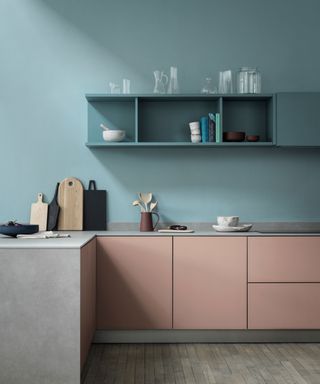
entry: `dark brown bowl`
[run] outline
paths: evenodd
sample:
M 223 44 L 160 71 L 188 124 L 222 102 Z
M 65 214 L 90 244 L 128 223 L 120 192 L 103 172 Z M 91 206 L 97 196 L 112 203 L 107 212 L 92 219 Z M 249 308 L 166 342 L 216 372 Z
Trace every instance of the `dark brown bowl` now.
M 239 132 L 233 131 L 235 132 L 224 132 L 223 135 L 223 140 L 227 142 L 240 142 L 245 140 L 245 132 Z
M 259 141 L 260 137 L 257 135 L 247 135 L 246 138 L 247 141 L 250 142 L 255 142 Z

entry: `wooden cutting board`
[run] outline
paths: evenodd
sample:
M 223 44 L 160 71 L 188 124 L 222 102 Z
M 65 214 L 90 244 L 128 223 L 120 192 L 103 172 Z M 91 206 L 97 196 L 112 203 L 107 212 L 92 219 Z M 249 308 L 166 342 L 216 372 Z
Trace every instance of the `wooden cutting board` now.
M 47 220 L 48 208 L 48 204 L 43 202 L 43 195 L 42 193 L 38 193 L 38 199 L 36 203 L 32 203 L 31 209 L 30 220 L 30 224 L 35 224 L 39 225 L 39 231 L 45 231 L 47 228 Z
M 60 183 L 58 193 L 58 203 L 60 207 L 60 210 L 58 222 L 58 230 L 83 230 L 83 188 L 82 184 L 79 179 L 74 178 L 70 177 L 65 179 Z

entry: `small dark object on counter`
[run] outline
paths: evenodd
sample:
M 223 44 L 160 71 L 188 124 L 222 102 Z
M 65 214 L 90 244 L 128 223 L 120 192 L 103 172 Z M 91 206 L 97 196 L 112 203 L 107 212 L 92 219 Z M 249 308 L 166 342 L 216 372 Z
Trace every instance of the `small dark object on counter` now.
M 6 224 L 0 225 L 0 234 L 3 234 L 8 236 L 15 237 L 20 234 L 33 234 L 38 232 L 39 231 L 39 227 L 38 225 L 30 224 L 21 224 L 14 221 L 10 221 Z
M 172 230 L 187 230 L 187 226 L 181 225 L 171 225 L 169 228 Z
M 257 135 L 247 135 L 246 138 L 247 141 L 250 142 L 255 142 L 259 141 L 260 137 Z
M 245 132 L 239 132 L 233 131 L 231 132 L 224 132 L 223 135 L 223 140 L 226 142 L 240 142 L 245 140 Z

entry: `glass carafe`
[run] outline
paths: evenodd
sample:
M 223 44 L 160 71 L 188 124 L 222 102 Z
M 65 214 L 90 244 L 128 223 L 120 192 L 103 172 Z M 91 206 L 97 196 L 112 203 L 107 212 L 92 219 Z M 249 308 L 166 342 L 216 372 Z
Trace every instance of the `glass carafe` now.
M 152 73 L 154 73 L 154 77 L 155 83 L 153 93 L 157 93 L 164 94 L 165 92 L 165 87 L 168 82 L 168 77 L 164 72 L 157 70 L 156 70 Z
M 257 68 L 243 67 L 238 71 L 237 76 L 237 92 L 241 94 L 246 93 L 252 94 L 261 93 L 261 74 L 258 70 Z
M 205 81 L 201 90 L 201 93 L 204 94 L 212 94 L 217 93 L 217 88 L 214 86 L 211 78 L 207 77 L 205 80 Z
M 177 73 L 177 67 L 170 67 L 170 76 L 168 88 L 168 94 L 175 94 L 179 93 L 179 89 Z

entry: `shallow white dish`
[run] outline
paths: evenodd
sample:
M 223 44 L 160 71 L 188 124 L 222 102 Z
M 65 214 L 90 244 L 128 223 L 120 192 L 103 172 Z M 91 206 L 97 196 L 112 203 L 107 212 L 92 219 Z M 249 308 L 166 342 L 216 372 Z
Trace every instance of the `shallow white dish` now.
M 213 227 L 215 231 L 222 232 L 244 232 L 248 231 L 252 228 L 252 224 L 243 224 L 235 227 L 214 225 L 211 226 Z

